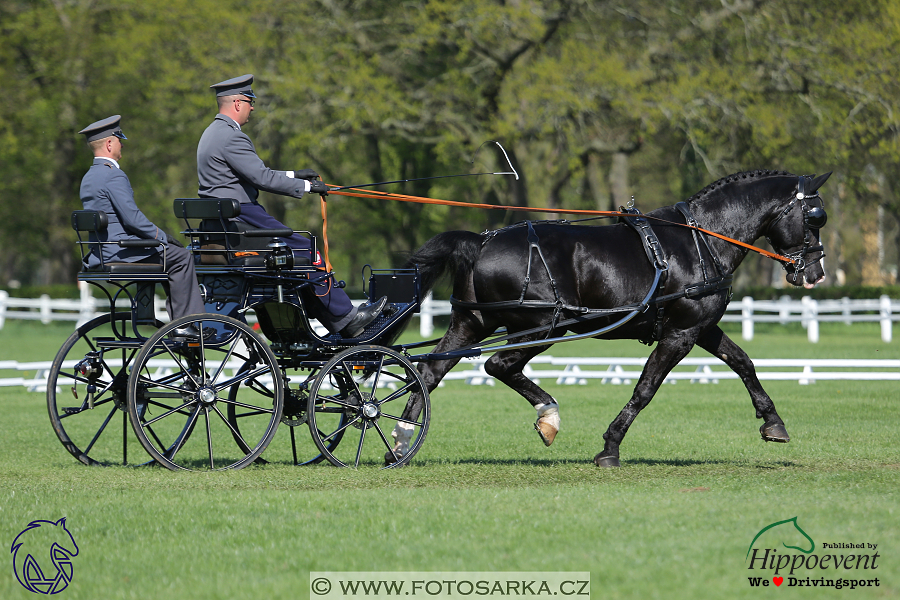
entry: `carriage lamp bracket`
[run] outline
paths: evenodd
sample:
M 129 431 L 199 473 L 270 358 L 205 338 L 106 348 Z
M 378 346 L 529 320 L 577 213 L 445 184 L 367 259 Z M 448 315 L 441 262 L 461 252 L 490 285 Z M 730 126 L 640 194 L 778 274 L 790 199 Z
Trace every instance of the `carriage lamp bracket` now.
M 88 380 L 86 387 L 88 407 L 90 409 L 94 409 L 94 396 L 97 390 L 96 381 L 103 373 L 102 355 L 100 351 L 90 351 L 74 366 L 74 371 L 84 377 Z M 73 395 L 77 398 L 77 385 L 73 385 L 72 390 Z

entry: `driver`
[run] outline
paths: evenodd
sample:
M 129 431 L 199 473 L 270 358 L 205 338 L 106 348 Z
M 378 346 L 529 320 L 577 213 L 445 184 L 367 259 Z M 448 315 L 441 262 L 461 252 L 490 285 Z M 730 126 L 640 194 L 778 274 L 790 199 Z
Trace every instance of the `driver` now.
M 309 192 L 327 195 L 328 188 L 313 170 L 276 171 L 267 167 L 259 157 L 251 140 L 242 130 L 253 112 L 256 97 L 251 88 L 253 76 L 248 74 L 209 86 L 215 91 L 218 105 L 218 114 L 204 132 L 198 144 L 197 163 L 199 186 L 198 195 L 202 198 L 233 198 L 241 202 L 241 213 L 238 219 L 258 228 L 272 229 L 286 227 L 265 211 L 257 201 L 259 190 L 299 198 Z M 317 307 L 315 315 L 331 333 L 339 332 L 345 338 L 356 338 L 381 312 L 386 302 L 386 297 L 358 308 L 354 307 L 346 293 L 341 289 L 330 286 L 328 292 L 322 296 L 314 294 Z M 283 240 L 293 249 L 310 253 L 310 243 L 306 237 L 295 234 Z

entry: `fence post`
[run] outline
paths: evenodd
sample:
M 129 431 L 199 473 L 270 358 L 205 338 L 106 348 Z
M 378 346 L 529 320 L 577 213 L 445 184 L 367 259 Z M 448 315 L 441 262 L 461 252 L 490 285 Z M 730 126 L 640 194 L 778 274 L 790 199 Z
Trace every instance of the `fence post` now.
M 421 303 L 420 312 L 420 334 L 422 337 L 429 338 L 432 334 L 434 329 L 433 324 L 433 315 L 432 306 L 433 296 L 431 292 L 429 292 Z
M 49 324 L 52 320 L 51 299 L 48 294 L 42 294 L 39 299 L 40 301 L 40 311 L 41 319 L 40 319 L 43 324 Z
M 892 341 L 892 311 L 891 298 L 887 295 L 883 295 L 880 297 L 881 335 L 882 341 L 888 343 Z
M 154 312 L 155 318 L 163 322 L 168 322 L 169 320 L 165 301 L 166 300 L 155 294 L 154 295 Z
M 819 341 L 819 330 L 817 317 L 818 315 L 818 305 L 817 301 L 808 296 L 803 296 L 801 302 L 803 307 L 802 312 L 802 321 L 807 329 L 809 342 L 816 343 Z
M 742 300 L 742 307 L 741 311 L 742 317 L 742 335 L 743 339 L 749 341 L 753 339 L 754 335 L 753 310 L 753 297 L 745 296 Z
M 841 298 L 842 310 L 842 314 L 846 318 L 844 322 L 847 325 L 851 325 L 852 323 L 851 319 L 852 315 L 851 301 L 849 297 L 846 296 Z
M 9 296 L 8 292 L 4 290 L 0 290 L 0 329 L 2 329 L 4 325 L 5 321 L 5 317 L 7 308 L 7 301 Z
M 91 320 L 93 318 L 94 310 L 94 299 L 91 293 L 91 286 L 87 282 L 79 281 L 78 284 L 80 295 L 79 318 L 76 324 L 76 329 Z
M 780 305 L 779 312 L 780 324 L 783 325 L 788 323 L 790 317 L 792 300 L 790 296 L 786 295 L 782 295 L 779 300 Z

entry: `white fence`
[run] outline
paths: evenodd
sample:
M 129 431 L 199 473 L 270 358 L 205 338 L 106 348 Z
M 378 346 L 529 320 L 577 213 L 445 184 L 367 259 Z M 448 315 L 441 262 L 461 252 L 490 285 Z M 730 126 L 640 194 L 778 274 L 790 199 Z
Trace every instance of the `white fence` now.
M 730 302 L 722 322 L 741 322 L 743 339 L 753 339 L 755 324 L 760 323 L 784 323 L 800 322 L 806 330 L 809 341 L 815 343 L 819 341 L 819 322 L 843 322 L 847 324 L 862 322 L 879 322 L 883 342 L 892 342 L 892 323 L 900 320 L 900 301 L 885 295 L 873 300 L 816 300 L 806 297 L 796 301 L 786 296 L 776 301 L 759 301 L 748 297 Z M 45 295 L 35 299 L 11 298 L 6 291 L 0 290 L 0 330 L 6 319 L 20 319 L 39 320 L 44 323 L 55 321 L 71 321 L 80 324 L 108 311 L 108 302 L 105 298 L 96 298 L 91 295 L 91 287 L 87 284 L 80 284 L 81 294 L 79 299 L 53 299 Z M 449 315 L 451 308 L 449 301 L 435 300 L 429 295 L 422 303 L 419 325 L 421 335 L 426 338 L 433 335 L 433 321 L 435 316 Z M 168 320 L 162 298 L 155 297 L 156 316 L 162 321 Z M 122 301 L 123 309 L 128 304 Z
M 900 360 L 794 359 L 758 359 L 753 361 L 760 380 L 791 380 L 803 385 L 813 384 L 818 380 L 837 380 L 900 381 Z M 555 357 L 542 355 L 530 360 L 523 373 L 537 384 L 542 380 L 553 380 L 559 385 L 586 385 L 589 380 L 599 380 L 601 384 L 628 385 L 637 380 L 647 358 L 597 358 Z M 664 381 L 671 384 L 683 380 L 703 384 L 716 384 L 721 380 L 739 378 L 724 363 L 713 357 L 683 359 Z M 21 377 L 0 378 L 0 386 L 25 386 L 28 391 L 45 392 L 48 375 L 52 365 L 51 361 L 20 363 L 13 361 L 0 361 L 0 370 L 23 372 Z M 471 385 L 495 385 L 495 380 L 484 371 L 485 356 L 475 359 L 464 359 L 445 377 L 445 381 L 461 380 Z M 157 359 L 149 362 L 150 367 L 156 369 L 174 369 L 177 365 L 172 361 Z M 59 380 L 58 386 L 72 385 L 70 380 Z M 241 365 L 238 361 L 228 367 L 235 372 Z M 70 370 L 76 361 L 72 360 L 66 365 Z
M 807 336 L 810 342 L 817 343 L 819 339 L 819 322 L 843 322 L 849 324 L 859 322 L 879 322 L 881 327 L 881 339 L 885 342 L 892 342 L 892 323 L 900 320 L 900 300 L 894 300 L 886 295 L 874 300 L 852 300 L 848 298 L 837 300 L 815 300 L 806 296 L 798 301 L 785 296 L 776 301 L 757 301 L 750 297 L 732 301 L 727 308 L 721 322 L 740 322 L 742 326 L 742 335 L 745 340 L 753 340 L 755 323 L 776 323 L 783 324 L 798 322 L 807 330 Z M 433 316 L 449 315 L 451 307 L 449 301 L 435 301 L 429 296 L 422 304 L 420 331 L 422 336 L 429 337 L 433 332 Z

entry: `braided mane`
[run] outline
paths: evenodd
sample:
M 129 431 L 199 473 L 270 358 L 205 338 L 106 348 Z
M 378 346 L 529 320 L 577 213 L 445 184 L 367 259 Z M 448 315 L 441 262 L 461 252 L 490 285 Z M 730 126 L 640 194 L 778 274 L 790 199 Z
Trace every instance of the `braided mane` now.
M 784 171 L 762 170 L 739 172 L 720 179 L 710 184 L 694 195 L 689 198 L 688 203 L 701 198 L 724 185 L 743 180 L 766 177 L 777 176 L 787 176 L 791 174 Z

